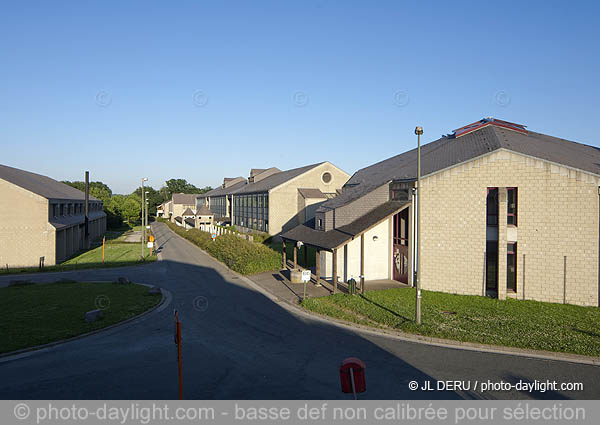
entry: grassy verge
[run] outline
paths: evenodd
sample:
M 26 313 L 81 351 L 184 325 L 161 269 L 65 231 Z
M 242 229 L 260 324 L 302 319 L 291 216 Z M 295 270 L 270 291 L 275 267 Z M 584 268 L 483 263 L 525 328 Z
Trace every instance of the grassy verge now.
M 15 273 L 54 272 L 82 269 L 129 266 L 151 262 L 157 259 L 156 255 L 150 255 L 150 250 L 146 249 L 146 258 L 142 261 L 141 254 L 141 245 L 138 243 L 127 243 L 116 240 L 106 242 L 104 264 L 102 261 L 102 245 L 85 252 L 81 253 L 58 265 L 45 267 L 41 270 L 37 268 L 21 268 L 9 269 L 8 272 L 4 269 L 0 269 L 0 274 Z
M 251 242 L 234 235 L 221 235 L 213 242 L 209 233 L 194 229 L 186 230 L 169 221 L 164 221 L 170 229 L 177 234 L 190 241 L 217 259 L 224 263 L 233 270 L 245 275 L 260 273 L 265 271 L 276 270 L 281 266 L 282 260 L 281 253 L 276 252 L 262 244 Z
M 148 295 L 148 287 L 134 284 L 100 283 L 58 283 L 19 285 L 0 288 L 0 320 L 3 325 L 2 338 L 0 338 L 0 353 L 8 352 L 48 343 L 72 337 L 111 325 L 135 316 L 157 305 L 161 299 L 161 295 Z M 104 317 L 98 321 L 89 323 L 85 322 L 85 312 L 98 308 L 103 311 Z
M 484 297 L 447 294 L 438 292 L 423 291 L 422 306 L 422 326 L 414 324 L 415 293 L 412 288 L 369 291 L 364 295 L 349 296 L 344 294 L 338 294 L 327 297 L 306 299 L 302 304 L 307 310 L 353 322 L 394 329 L 410 333 L 469 342 L 596 356 L 600 356 L 600 308 L 508 299 L 505 301 Z

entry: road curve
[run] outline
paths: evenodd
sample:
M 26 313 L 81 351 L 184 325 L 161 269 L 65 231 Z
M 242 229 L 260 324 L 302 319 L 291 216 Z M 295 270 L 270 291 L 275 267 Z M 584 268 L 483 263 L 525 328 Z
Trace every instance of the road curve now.
M 176 351 L 173 341 L 173 309 L 177 308 L 183 327 L 184 398 L 192 399 L 349 399 L 340 392 L 337 368 L 344 357 L 357 356 L 366 362 L 367 391 L 362 398 L 379 399 L 451 399 L 455 398 L 516 399 L 600 399 L 600 367 L 557 361 L 439 347 L 353 331 L 294 314 L 250 287 L 225 267 L 169 230 L 164 224 L 156 223 L 152 227 L 161 251 L 161 261 L 149 265 L 116 269 L 90 270 L 28 275 L 27 279 L 42 282 L 54 281 L 62 277 L 86 281 L 111 280 L 121 275 L 137 282 L 159 285 L 174 294 L 170 307 L 140 320 L 97 334 L 13 359 L 0 359 L 0 399 L 172 399 L 178 397 Z M 584 383 L 584 390 L 571 392 L 480 391 L 481 382 L 547 381 Z M 469 381 L 471 389 L 448 391 L 410 391 L 408 382 L 443 381 Z M 15 276 L 1 276 L 0 286 L 14 280 Z

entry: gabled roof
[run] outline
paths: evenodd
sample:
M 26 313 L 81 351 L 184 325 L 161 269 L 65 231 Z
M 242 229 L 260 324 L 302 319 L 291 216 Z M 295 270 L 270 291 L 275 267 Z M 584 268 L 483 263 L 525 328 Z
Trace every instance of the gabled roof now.
M 227 195 L 234 194 L 240 189 L 247 185 L 245 180 L 228 187 L 227 188 L 219 187 L 208 192 L 201 196 L 212 197 L 224 196 Z
M 191 218 L 186 218 L 184 222 L 190 226 L 195 227 L 195 220 Z
M 282 234 L 281 237 L 288 240 L 301 241 L 306 244 L 328 250 L 332 250 L 353 239 L 376 225 L 390 216 L 396 213 L 406 206 L 409 202 L 389 201 L 380 205 L 347 225 L 328 231 L 320 231 L 305 225 L 299 225 L 289 231 Z
M 457 137 L 445 136 L 421 147 L 421 157 L 422 177 L 500 149 L 504 149 L 586 171 L 600 176 L 600 148 L 594 147 L 530 131 L 518 131 L 491 123 L 487 124 Z M 327 201 L 320 207 L 320 211 L 337 208 L 353 201 L 382 185 L 397 179 L 416 179 L 417 169 L 417 148 L 406 152 L 357 171 L 347 182 L 341 194 L 337 197 Z
M 198 210 L 196 213 L 196 215 L 201 216 L 213 216 L 214 214 L 211 210 L 204 205 L 202 205 Z
M 173 204 L 185 204 L 189 205 L 194 204 L 195 206 L 196 200 L 197 198 L 202 196 L 199 194 L 191 194 L 177 193 L 173 193 L 172 198 Z
M 182 214 L 182 216 L 193 216 L 195 215 L 193 211 L 189 208 L 187 208 Z
M 236 194 L 256 193 L 265 192 L 278 186 L 316 167 L 325 163 L 323 162 L 280 172 L 269 176 L 255 183 L 249 184 L 239 190 Z
M 85 200 L 85 193 L 75 188 L 46 176 L 3 165 L 0 164 L 0 178 L 24 189 L 43 197 L 47 199 L 74 200 Z M 98 201 L 98 199 L 90 195 L 89 200 Z

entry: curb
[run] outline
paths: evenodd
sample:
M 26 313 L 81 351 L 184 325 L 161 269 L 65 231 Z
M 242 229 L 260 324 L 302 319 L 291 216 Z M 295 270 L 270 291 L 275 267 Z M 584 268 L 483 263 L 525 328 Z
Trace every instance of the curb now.
M 150 309 L 143 312 L 138 315 L 102 328 L 65 339 L 54 341 L 49 343 L 0 354 L 0 363 L 4 363 L 22 358 L 50 348 L 100 333 L 106 331 L 114 329 L 120 326 L 128 324 L 145 318 L 152 313 L 158 313 L 165 309 L 171 302 L 173 297 L 171 292 L 161 287 L 162 297 L 160 302 Z M 149 287 L 153 287 L 154 285 L 139 283 L 132 283 L 134 284 Z
M 346 329 L 407 342 L 417 343 L 447 348 L 490 353 L 573 363 L 600 366 L 600 357 L 596 357 L 574 354 L 535 350 L 458 341 L 454 340 L 425 336 L 397 331 L 381 329 L 358 324 L 308 311 L 298 305 L 278 297 L 249 278 L 231 269 L 225 264 L 215 258 L 188 240 L 173 232 L 167 225 L 168 230 L 200 251 L 216 262 L 222 265 L 238 278 L 271 300 L 292 313 L 314 320 Z

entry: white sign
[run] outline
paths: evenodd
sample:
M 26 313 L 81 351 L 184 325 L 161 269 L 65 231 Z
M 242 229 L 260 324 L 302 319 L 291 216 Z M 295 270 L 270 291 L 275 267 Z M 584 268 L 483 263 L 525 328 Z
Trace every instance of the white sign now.
M 153 248 L 154 244 L 154 242 L 147 242 L 147 247 L 151 249 Z
M 302 281 L 305 282 L 309 282 L 311 278 L 311 271 L 309 270 L 303 270 L 302 273 Z
M 152 227 L 148 225 L 147 224 L 146 229 L 150 229 Z

